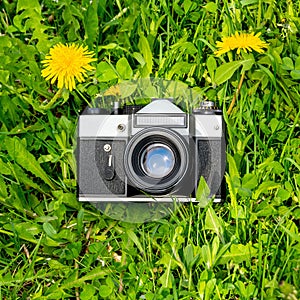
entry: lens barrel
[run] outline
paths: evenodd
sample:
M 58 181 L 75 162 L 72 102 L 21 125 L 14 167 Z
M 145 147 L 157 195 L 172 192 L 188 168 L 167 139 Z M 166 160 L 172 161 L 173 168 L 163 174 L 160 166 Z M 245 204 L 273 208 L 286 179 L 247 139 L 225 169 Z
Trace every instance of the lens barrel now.
M 134 136 L 129 142 L 124 153 L 124 168 L 130 185 L 137 189 L 156 194 L 162 194 L 170 191 L 174 191 L 179 183 L 183 178 L 187 171 L 189 158 L 187 143 L 182 137 L 175 132 L 169 129 L 156 127 L 158 128 L 148 128 L 143 130 Z

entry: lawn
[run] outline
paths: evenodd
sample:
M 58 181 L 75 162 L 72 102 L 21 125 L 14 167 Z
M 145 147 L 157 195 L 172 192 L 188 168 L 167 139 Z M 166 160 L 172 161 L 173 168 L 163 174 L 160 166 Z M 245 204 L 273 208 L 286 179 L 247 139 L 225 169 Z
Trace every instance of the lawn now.
M 300 299 L 300 146 L 299 129 L 300 101 L 300 2 L 295 0 L 285 1 L 237 0 L 213 1 L 169 0 L 91 0 L 2 0 L 0 6 L 0 299 L 218 299 Z M 134 100 L 135 82 L 146 83 L 143 97 L 157 96 L 159 83 L 167 82 L 180 87 L 176 100 L 188 111 L 204 100 L 214 101 L 222 109 L 226 128 L 226 141 L 227 164 L 225 179 L 227 195 L 223 202 L 215 203 L 202 197 L 199 204 L 178 205 L 167 214 L 144 223 L 137 217 L 144 213 L 143 207 L 117 207 L 112 212 L 100 210 L 90 203 L 78 202 L 76 194 L 76 161 L 74 156 L 77 120 L 83 110 L 98 99 L 104 107 L 108 106 L 111 98 L 118 96 L 115 86 L 128 81 L 130 89 L 125 89 L 125 96 Z M 42 74 L 49 51 L 59 44 L 85 48 L 94 60 L 89 63 L 92 67 L 74 88 L 60 87 L 57 81 L 46 78 Z M 264 47 L 257 49 L 228 49 L 220 55 L 218 45 L 235 34 L 254 34 Z M 193 96 L 191 101 L 187 101 L 186 92 Z M 118 217 L 124 213 L 128 218 Z

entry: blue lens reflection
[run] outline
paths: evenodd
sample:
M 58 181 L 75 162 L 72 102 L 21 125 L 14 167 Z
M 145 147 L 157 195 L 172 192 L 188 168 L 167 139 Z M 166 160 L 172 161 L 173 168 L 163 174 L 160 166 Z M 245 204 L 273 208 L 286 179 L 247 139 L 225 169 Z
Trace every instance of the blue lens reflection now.
M 161 178 L 167 176 L 173 169 L 175 162 L 175 157 L 173 151 L 167 146 L 163 144 L 158 143 L 150 145 L 146 148 L 142 154 L 141 160 L 142 164 L 142 168 L 147 175 L 154 178 Z

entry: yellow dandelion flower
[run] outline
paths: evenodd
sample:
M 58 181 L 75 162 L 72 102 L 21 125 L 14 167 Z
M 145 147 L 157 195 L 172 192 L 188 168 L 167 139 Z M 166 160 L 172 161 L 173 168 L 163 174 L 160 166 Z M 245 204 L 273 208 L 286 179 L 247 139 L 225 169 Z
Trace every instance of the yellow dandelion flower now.
M 59 43 L 50 49 L 50 53 L 48 54 L 42 62 L 44 68 L 41 73 L 43 77 L 47 80 L 51 80 L 52 85 L 57 79 L 58 84 L 57 85 L 60 89 L 64 87 L 70 91 L 75 88 L 75 77 L 78 82 L 83 82 L 85 77 L 87 76 L 86 72 L 95 68 L 88 64 L 96 60 L 93 56 L 92 52 L 88 51 L 89 48 L 73 44 L 65 45 Z
M 245 51 L 245 52 L 249 51 L 250 52 L 253 50 L 259 53 L 263 53 L 264 52 L 263 48 L 267 48 L 267 44 L 258 37 L 262 34 L 260 33 L 254 35 L 254 33 L 249 34 L 245 33 L 234 33 L 236 34 L 229 37 L 223 37 L 221 43 L 219 40 L 217 43 L 217 48 L 220 48 L 216 51 L 215 52 L 216 56 L 219 56 L 232 50 L 237 49 L 237 53 L 239 54 L 241 50 Z

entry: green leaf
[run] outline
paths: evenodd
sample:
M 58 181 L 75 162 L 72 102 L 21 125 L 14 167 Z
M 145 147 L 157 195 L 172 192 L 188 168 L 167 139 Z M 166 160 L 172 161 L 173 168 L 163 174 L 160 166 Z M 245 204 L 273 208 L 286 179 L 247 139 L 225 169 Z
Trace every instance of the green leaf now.
M 47 235 L 48 236 L 53 239 L 55 239 L 53 240 L 57 239 L 57 232 L 54 228 L 50 223 L 47 222 L 43 224 L 43 228 L 45 232 Z
M 153 58 L 150 46 L 148 41 L 146 37 L 142 34 L 140 37 L 138 45 L 139 50 L 143 57 L 145 62 L 145 66 L 142 69 L 142 77 L 148 77 L 152 72 L 153 62 Z
M 299 80 L 300 78 L 300 70 L 292 70 L 291 73 L 290 72 L 292 78 L 296 80 Z
M 256 4 L 258 3 L 258 0 L 242 0 L 241 2 L 242 6 L 244 6 Z
M 243 57 L 246 59 L 242 62 L 243 67 L 241 73 L 243 73 L 251 69 L 255 62 L 255 60 L 253 54 L 247 54 L 248 58 Z
M 102 266 L 94 268 L 92 271 L 91 271 L 87 273 L 87 274 L 77 279 L 71 281 L 65 280 L 61 286 L 61 289 L 69 289 L 73 287 L 78 287 L 83 285 L 83 283 L 87 281 L 98 280 L 105 277 L 108 273 Z
M 114 43 L 109 43 L 109 44 L 101 46 L 99 46 L 99 50 L 105 49 L 103 50 L 109 50 L 113 49 L 118 48 L 118 44 Z
M 204 7 L 207 11 L 212 13 L 216 13 L 217 9 L 218 9 L 218 5 L 217 4 L 213 2 L 208 2 L 210 3 L 207 3 Z
M 24 10 L 20 15 L 20 13 L 15 16 L 13 20 L 14 25 L 22 32 L 26 32 L 32 29 L 31 41 L 34 41 L 37 49 L 41 52 L 46 53 L 52 43 L 48 40 L 49 36 L 45 32 L 49 27 L 43 24 L 43 19 L 41 11 L 41 7 L 40 3 L 36 0 L 30 1 L 32 0 L 19 0 L 17 6 L 17 12 Z M 21 41 L 17 40 L 18 44 Z M 33 63 L 29 63 L 29 65 Z
M 7 165 L 7 164 L 3 162 L 3 161 L 0 157 L 0 174 L 9 175 L 13 172 L 11 170 Z
M 257 200 L 262 193 L 266 193 L 271 190 L 276 189 L 281 187 L 281 184 L 273 181 L 266 181 L 259 185 L 259 186 L 255 192 L 254 191 L 253 198 L 255 200 Z
M 72 267 L 70 266 L 68 266 L 59 262 L 58 260 L 54 260 L 52 259 L 48 261 L 48 264 L 51 269 L 57 270 L 61 269 L 62 271 L 62 269 L 69 270 L 71 271 Z
M 124 98 L 129 97 L 131 95 L 135 92 L 136 92 L 138 86 L 137 85 L 137 84 L 130 81 L 125 81 L 123 82 L 122 82 L 118 85 L 120 89 L 120 93 L 123 99 Z
M 12 46 L 12 38 L 11 38 L 7 35 L 1 35 L 0 38 L 0 52 L 4 53 L 5 48 L 9 48 L 9 50 Z
M 258 182 L 257 177 L 255 174 L 245 174 L 242 180 L 242 187 L 248 189 L 255 189 L 253 188 L 257 187 Z
M 229 174 L 232 179 L 236 178 L 240 178 L 239 172 L 237 167 L 236 164 L 234 157 L 229 154 L 227 154 L 227 160 L 229 168 Z
M 174 98 L 179 97 L 177 96 L 187 97 L 187 95 L 190 95 L 190 90 L 187 84 L 180 81 L 171 81 L 167 83 L 167 87 L 165 93 L 165 95 L 169 97 Z M 161 91 L 159 91 L 159 88 L 157 88 L 158 96 L 161 96 Z M 196 92 L 197 96 L 198 95 L 197 93 L 199 92 Z
M 116 73 L 112 67 L 106 62 L 101 62 L 97 65 L 96 72 L 96 76 L 98 81 L 101 82 L 108 82 L 117 78 L 118 78 L 117 74 Z
M 63 29 L 68 28 L 67 32 L 68 40 L 69 41 L 74 41 L 79 38 L 77 32 L 80 28 L 79 19 L 82 21 L 83 17 L 79 9 L 71 3 L 67 3 L 67 1 L 64 5 L 64 9 L 62 13 L 62 17 L 64 21 L 64 26 L 62 27 Z
M 231 261 L 234 263 L 238 264 L 243 262 L 244 261 L 250 261 L 253 256 L 254 258 L 257 254 L 257 249 L 253 247 L 250 243 L 249 243 L 245 245 L 241 244 L 233 244 L 230 248 L 230 250 L 225 253 L 220 259 L 217 264 L 225 264 Z
M 214 262 L 217 256 L 219 250 L 220 242 L 219 237 L 217 236 L 215 236 L 212 243 L 211 250 L 212 250 L 211 253 L 212 261 Z
M 213 56 L 209 56 L 206 63 L 208 70 L 210 76 L 212 81 L 214 82 L 215 74 L 215 72 L 217 68 L 217 64 L 215 58 Z
M 41 167 L 34 156 L 30 153 L 19 139 L 20 138 L 14 137 L 15 138 L 6 137 L 5 140 L 5 146 L 7 150 L 10 157 L 14 160 L 22 167 L 34 175 L 40 178 L 47 184 L 52 188 L 54 189 L 55 187 L 46 173 Z
M 138 63 L 143 67 L 145 64 L 146 63 L 144 58 L 141 53 L 135 52 L 131 55 L 138 61 Z
M 23 183 L 27 186 L 29 186 L 43 193 L 45 193 L 42 188 L 38 184 L 31 180 L 21 167 L 18 167 L 20 166 L 16 164 L 12 164 L 12 168 L 17 178 L 17 180 Z
M 76 195 L 77 194 L 71 193 L 64 193 L 63 190 L 59 190 L 57 191 L 52 191 L 53 196 L 57 199 L 59 203 L 61 203 L 65 204 L 70 207 L 80 210 L 81 206 L 81 203 L 77 200 Z
M 104 298 L 108 297 L 112 292 L 112 288 L 109 286 L 105 285 L 101 285 L 99 289 L 99 295 Z
M 291 228 L 289 228 L 289 229 L 282 225 L 279 226 L 284 230 L 282 231 L 284 231 L 288 234 L 292 241 L 293 241 L 293 240 L 298 242 L 298 243 L 300 242 L 300 238 L 299 231 L 297 227 L 293 222 Z
M 173 276 L 171 272 L 165 271 L 167 272 L 164 272 L 162 276 L 159 279 L 159 281 L 162 285 L 162 287 L 167 288 L 172 288 L 172 278 Z
M 211 268 L 213 264 L 212 258 L 211 249 L 209 245 L 203 245 L 201 248 L 201 254 L 202 258 L 205 263 L 207 267 L 207 268 Z
M 83 300 L 88 300 L 92 299 L 92 298 L 94 295 L 96 291 L 96 289 L 93 285 L 89 284 L 85 285 L 84 284 L 82 292 L 80 294 L 80 299 Z
M 201 176 L 199 182 L 196 194 L 196 199 L 199 203 L 200 208 L 201 207 L 205 207 L 210 201 L 209 197 L 210 193 L 210 190 L 203 176 Z
M 21 222 L 23 223 L 13 224 L 8 224 L 8 223 L 3 226 L 3 228 L 11 231 L 11 230 L 15 232 L 13 233 L 17 233 L 18 237 L 22 239 L 30 242 L 36 244 L 38 243 L 38 239 L 34 236 L 37 235 L 41 232 L 41 229 L 39 225 L 33 224 L 29 222 Z
M 194 1 L 188 0 L 184 0 L 183 5 L 184 10 L 186 15 L 189 11 L 194 9 L 196 4 L 194 3 L 192 2 Z
M 290 198 L 291 194 L 290 192 L 286 190 L 281 188 L 281 189 L 278 190 L 277 197 L 278 197 L 282 200 L 284 201 Z
M 127 59 L 124 57 L 123 57 L 119 59 L 116 65 L 116 69 L 119 74 L 120 75 L 122 79 L 126 80 L 127 79 L 131 79 L 133 75 L 133 72 L 129 64 Z
M 214 232 L 218 235 L 222 242 L 223 242 L 223 226 L 222 222 L 218 216 L 216 214 L 212 207 L 208 207 L 205 218 L 205 224 L 204 228 L 207 230 L 210 230 Z
M 184 259 L 185 259 L 187 265 L 190 265 L 193 260 L 194 256 L 193 246 L 190 244 L 188 244 L 183 250 Z
M 231 217 L 235 219 L 246 219 L 246 215 L 244 206 L 238 205 L 237 204 L 235 208 L 230 210 Z M 251 196 L 251 192 L 250 195 L 247 196 Z M 239 193 L 240 195 L 240 190 Z
M 89 5 L 85 15 L 84 18 L 84 23 L 86 38 L 86 42 L 90 49 L 92 49 L 93 45 L 93 44 L 96 40 L 99 31 L 98 16 L 97 12 L 98 8 L 98 1 L 91 1 L 90 5 Z
M 229 174 L 226 174 L 225 176 L 226 182 L 228 186 L 229 196 L 230 194 L 231 203 L 232 207 L 237 210 L 237 190 L 238 190 Z
M 84 227 L 83 228 L 84 213 L 84 209 L 80 209 L 77 216 L 77 232 L 80 234 L 82 231 Z
M 8 196 L 7 190 L 7 186 L 5 182 L 1 176 L 0 179 L 0 198 L 4 199 L 5 200 Z
M 8 82 L 9 78 L 10 72 L 6 70 L 0 70 L 0 83 L 6 84 Z
M 153 98 L 159 98 L 159 92 L 156 87 L 155 87 L 151 85 L 150 85 L 142 92 L 144 92 L 144 96 L 148 98 L 148 99 Z
M 282 61 L 283 63 L 282 67 L 284 68 L 282 69 L 288 70 L 292 70 L 294 69 L 294 65 L 293 60 L 289 57 L 283 57 Z
M 27 202 L 23 192 L 19 184 L 18 185 L 14 183 L 9 185 L 9 192 L 11 196 L 10 197 L 6 199 L 6 202 L 17 209 L 18 211 L 23 212 L 26 206 Z
M 175 73 L 176 74 L 181 75 L 186 74 L 188 73 L 193 65 L 189 63 L 184 61 L 180 61 L 180 62 L 175 63 L 172 67 L 170 71 L 167 76 L 168 79 L 171 79 Z
M 163 266 L 167 268 L 171 268 L 171 269 L 175 267 L 176 265 L 175 259 L 174 259 L 170 253 L 166 253 L 162 254 L 160 259 L 154 263 L 157 265 L 162 265 L 160 264 L 165 265 Z
M 251 284 L 247 286 L 247 289 L 246 290 L 245 283 L 241 281 L 237 281 L 236 284 L 235 284 L 239 291 L 241 296 L 242 296 L 242 299 L 250 299 L 248 298 L 252 295 L 250 294 L 249 296 L 248 292 L 249 294 L 248 290 L 249 290 L 248 288 L 251 287 Z M 252 285 L 254 288 L 255 290 L 255 287 L 256 286 Z
M 18 0 L 17 3 L 17 12 L 21 11 L 22 10 L 34 10 L 40 11 L 41 9 L 41 7 L 38 1 L 39 0 Z
M 24 222 L 15 225 L 15 229 L 18 233 L 19 237 L 25 240 L 35 243 L 37 243 L 37 238 L 34 236 L 40 234 L 41 230 L 41 228 L 39 225 L 29 222 Z
M 134 243 L 137 247 L 141 253 L 144 253 L 144 250 L 137 236 L 132 230 L 128 229 L 127 228 L 126 232 L 128 236 Z
M 268 76 L 272 83 L 275 88 L 277 86 L 277 82 L 275 77 L 273 73 L 267 68 L 264 66 L 260 64 L 258 64 L 259 68 Z
M 243 64 L 243 61 L 232 61 L 234 62 L 230 62 L 223 64 L 216 69 L 215 78 L 215 83 L 219 85 L 230 79 L 238 68 Z
M 137 273 L 136 272 L 136 264 L 134 263 L 130 263 L 128 267 L 128 269 L 130 273 L 133 277 L 136 277 Z
M 272 118 L 269 124 L 270 127 L 272 131 L 273 134 L 274 132 L 279 130 L 281 126 L 280 127 L 280 123 L 283 123 L 281 122 L 277 119 L 276 118 Z
M 277 161 L 275 161 L 271 162 L 268 166 L 268 168 L 272 170 L 272 172 L 276 174 L 280 174 L 284 172 L 285 170 L 281 163 Z
M 171 48 L 175 50 L 176 49 L 180 49 L 182 53 L 189 54 L 193 55 L 194 54 L 198 52 L 197 48 L 195 46 L 192 42 L 186 42 L 188 41 L 183 42 L 181 39 L 180 41 L 171 47 Z
M 216 278 L 214 278 L 210 279 L 206 284 L 205 291 L 205 296 L 204 300 L 210 300 L 214 297 L 212 297 L 216 288 L 216 284 L 217 280 Z
M 278 210 L 274 208 L 273 204 L 272 204 L 267 201 L 262 201 L 262 202 L 258 204 L 255 208 L 255 217 L 265 217 L 274 215 L 278 214 Z
M 298 56 L 295 61 L 295 68 L 296 70 L 300 70 L 300 56 Z

